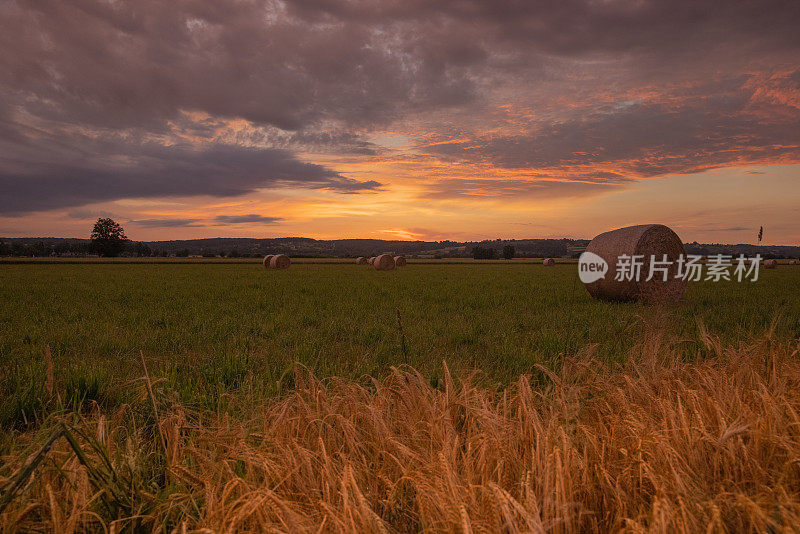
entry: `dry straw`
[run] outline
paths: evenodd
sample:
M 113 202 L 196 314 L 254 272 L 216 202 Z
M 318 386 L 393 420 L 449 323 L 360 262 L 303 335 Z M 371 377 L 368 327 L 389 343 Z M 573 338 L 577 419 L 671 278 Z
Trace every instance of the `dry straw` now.
M 458 381 L 444 366 L 439 388 L 412 369 L 393 370 L 381 380 L 318 379 L 299 368 L 293 377 L 291 391 L 260 406 L 242 405 L 243 417 L 191 411 L 174 404 L 149 427 L 131 430 L 127 411 L 104 413 L 103 408 L 72 418 L 77 426 L 69 444 L 57 433 L 40 450 L 41 461 L 29 470 L 30 440 L 53 431 L 43 427 L 4 451 L 0 487 L 24 479 L 0 515 L 0 532 L 81 531 L 272 532 L 800 532 L 800 440 L 797 436 L 800 374 L 796 343 L 780 343 L 771 338 L 726 346 L 702 331 L 698 341 L 707 356 L 687 359 L 674 340 L 645 334 L 627 362 L 608 367 L 592 356 L 592 348 L 563 361 L 558 371 L 538 366 L 536 382 L 524 375 L 502 393 L 482 386 L 468 374 Z M 155 472 L 162 435 L 168 452 L 164 473 Z M 121 505 L 108 510 L 102 504 L 116 498 L 118 484 Z
M 375 258 L 376 257 L 370 257 L 368 261 L 369 264 L 372 265 L 374 264 Z
M 368 263 L 368 262 L 367 258 L 363 257 L 358 257 L 356 260 L 356 264 L 359 265 L 367 265 Z
M 593 298 L 613 301 L 640 300 L 655 302 L 672 302 L 680 300 L 685 290 L 687 282 L 680 278 L 676 278 L 679 257 L 685 253 L 682 242 L 675 232 L 663 225 L 650 224 L 627 227 L 603 233 L 597 236 L 591 241 L 586 250 L 603 258 L 608 265 L 608 270 L 605 277 L 585 286 Z M 644 263 L 641 268 L 639 280 L 634 276 L 629 280 L 616 280 L 616 276 L 618 260 L 624 255 L 631 256 L 642 255 Z M 663 281 L 663 274 L 655 272 L 653 278 L 648 282 L 651 256 L 661 261 L 665 255 L 670 264 L 667 275 L 667 282 Z
M 272 257 L 270 263 L 270 267 L 273 269 L 288 269 L 291 263 L 290 258 L 286 255 L 280 254 Z
M 552 258 L 547 258 L 543 260 L 542 264 L 545 266 L 554 266 L 555 264 L 555 260 Z
M 271 268 L 271 260 L 273 257 L 273 255 L 266 255 L 263 260 L 263 266 L 268 269 Z
M 773 259 L 768 259 L 763 261 L 763 268 L 768 269 L 775 269 L 777 266 L 777 260 Z
M 395 255 L 394 260 L 396 267 L 405 267 L 407 262 L 404 256 L 396 256 Z
M 376 270 L 393 270 L 395 267 L 395 262 L 393 257 L 389 254 L 381 254 L 374 259 L 373 265 Z

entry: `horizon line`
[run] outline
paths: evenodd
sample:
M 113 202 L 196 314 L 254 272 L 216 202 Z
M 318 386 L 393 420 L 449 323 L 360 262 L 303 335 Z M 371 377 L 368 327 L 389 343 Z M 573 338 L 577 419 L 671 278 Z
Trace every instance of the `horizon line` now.
M 335 241 L 354 240 L 400 242 L 433 242 L 474 243 L 537 240 L 557 240 L 590 241 L 594 238 L 549 237 L 503 238 L 475 240 L 467 240 L 441 239 L 435 240 L 413 239 L 392 239 L 370 238 L 336 238 L 324 239 L 300 236 L 285 236 L 283 237 L 207 237 L 183 239 L 162 239 L 152 240 L 126 239 L 132 242 L 150 243 L 176 241 L 198 241 L 216 239 L 224 239 L 228 240 L 241 239 L 263 240 L 272 239 L 308 239 L 316 241 Z M 796 244 L 750 243 L 700 242 L 695 240 L 682 242 L 685 244 L 712 245 L 778 247 L 800 247 L 800 243 Z M 14 237 L 0 236 L 0 240 L 7 239 L 70 239 L 90 241 L 90 237 L 67 237 L 45 236 L 22 236 Z

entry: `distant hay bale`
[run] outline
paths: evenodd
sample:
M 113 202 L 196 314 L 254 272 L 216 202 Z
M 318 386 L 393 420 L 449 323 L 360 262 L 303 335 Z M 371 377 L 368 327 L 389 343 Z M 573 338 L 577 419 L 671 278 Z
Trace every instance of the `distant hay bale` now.
M 393 270 L 395 267 L 395 263 L 394 259 L 391 255 L 387 254 L 382 254 L 374 258 L 373 265 L 376 270 Z
M 775 269 L 777 266 L 777 260 L 773 259 L 768 259 L 763 261 L 763 268 L 766 269 Z
M 545 266 L 554 266 L 555 264 L 555 260 L 552 258 L 547 258 L 543 260 L 542 264 Z
M 674 231 L 664 225 L 648 224 L 627 227 L 603 233 L 595 237 L 587 246 L 586 251 L 601 257 L 609 265 L 605 277 L 585 285 L 591 296 L 597 299 L 614 301 L 642 300 L 652 302 L 677 302 L 686 290 L 687 281 L 676 277 L 678 267 L 677 260 L 685 251 L 682 241 Z M 616 280 L 618 258 L 624 255 L 630 256 L 643 255 L 640 278 Z M 648 281 L 651 255 L 661 262 L 665 254 L 670 263 L 667 270 L 667 280 L 663 281 L 663 274 L 656 271 L 652 280 Z
M 356 264 L 359 265 L 365 265 L 369 263 L 366 257 L 358 257 L 356 260 Z
M 798 265 L 798 260 L 794 259 L 790 259 L 788 263 L 790 265 Z
M 271 260 L 273 257 L 273 255 L 266 255 L 263 260 L 263 266 L 268 269 L 271 268 Z
M 273 269 L 288 269 L 291 263 L 289 256 L 283 254 L 279 254 L 272 257 L 270 263 L 270 267 Z
M 368 261 L 369 264 L 372 265 L 374 264 L 375 258 L 376 257 L 370 257 Z
M 396 267 L 403 267 L 405 266 L 407 262 L 404 256 L 396 256 L 395 255 L 394 260 Z

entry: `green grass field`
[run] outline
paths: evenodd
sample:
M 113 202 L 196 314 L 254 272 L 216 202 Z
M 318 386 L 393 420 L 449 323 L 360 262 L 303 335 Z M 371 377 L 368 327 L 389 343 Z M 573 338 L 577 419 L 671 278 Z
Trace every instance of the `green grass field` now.
M 578 280 L 575 264 L 549 268 L 528 264 L 414 264 L 390 273 L 350 264 L 296 264 L 286 271 L 268 271 L 255 264 L 198 263 L 194 264 L 82 264 L 0 265 L 0 357 L 4 370 L 0 379 L 0 427 L 23 427 L 41 417 L 45 370 L 45 346 L 51 346 L 55 378 L 64 405 L 93 401 L 110 406 L 132 401 L 138 390 L 134 380 L 142 376 L 140 350 L 160 388 L 185 405 L 209 409 L 235 409 L 235 403 L 257 401 L 291 387 L 292 367 L 295 361 L 314 370 L 316 376 L 384 376 L 392 366 L 411 364 L 434 383 L 441 377 L 443 360 L 454 370 L 479 369 L 484 380 L 501 385 L 533 370 L 536 363 L 556 368 L 563 358 L 596 343 L 599 358 L 611 362 L 625 358 L 640 334 L 661 327 L 679 342 L 688 358 L 704 350 L 698 340 L 699 321 L 728 344 L 761 335 L 772 326 L 778 339 L 800 338 L 800 268 L 787 266 L 763 272 L 757 283 L 691 283 L 683 302 L 676 306 L 658 307 L 628 303 L 605 303 L 592 300 Z

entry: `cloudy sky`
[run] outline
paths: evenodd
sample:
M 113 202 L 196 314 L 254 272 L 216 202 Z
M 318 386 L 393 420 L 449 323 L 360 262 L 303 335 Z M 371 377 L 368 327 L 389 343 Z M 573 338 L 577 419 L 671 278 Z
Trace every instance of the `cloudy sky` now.
M 569 0 L 547 1 L 328 0 L 215 2 L 194 0 L 29 0 L 0 0 L 0 236 L 85 237 L 97 216 L 111 216 L 122 223 L 130 237 L 138 240 L 226 236 L 257 237 L 285 236 L 426 239 L 584 237 L 627 224 L 656 222 L 671 225 L 687 241 L 752 243 L 761 224 L 768 243 L 797 244 L 800 239 L 800 8 L 798 0 Z

